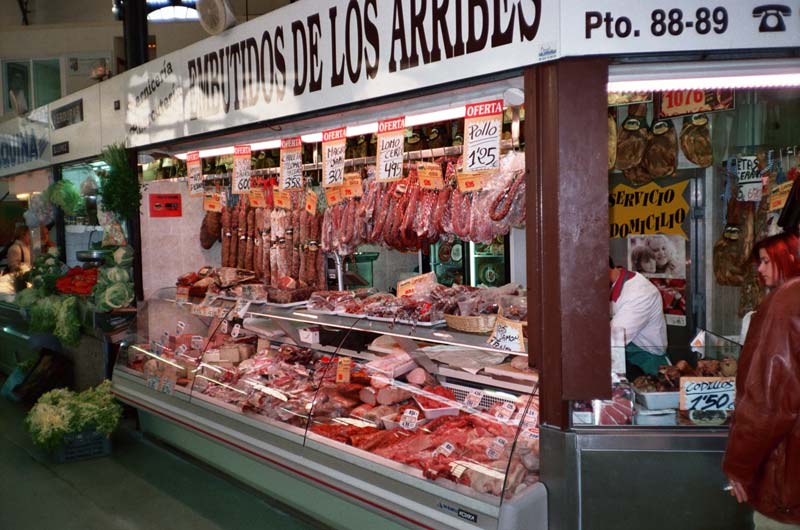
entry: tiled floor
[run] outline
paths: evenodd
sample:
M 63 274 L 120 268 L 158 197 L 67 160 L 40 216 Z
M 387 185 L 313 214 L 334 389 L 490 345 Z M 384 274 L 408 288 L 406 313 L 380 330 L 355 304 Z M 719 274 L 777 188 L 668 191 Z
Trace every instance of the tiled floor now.
M 123 426 L 115 435 L 112 457 L 55 465 L 33 447 L 23 425 L 25 409 L 0 397 L 0 530 L 155 530 L 240 530 L 300 530 L 320 528 L 279 507 L 270 504 L 269 500 L 144 438 L 137 432 Z

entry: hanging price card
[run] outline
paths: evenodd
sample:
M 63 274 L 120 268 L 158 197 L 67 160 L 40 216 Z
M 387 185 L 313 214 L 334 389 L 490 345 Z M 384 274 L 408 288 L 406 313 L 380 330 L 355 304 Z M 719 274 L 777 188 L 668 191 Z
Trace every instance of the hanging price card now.
M 234 146 L 234 158 L 232 184 L 232 194 L 247 194 L 251 188 L 251 149 L 250 145 Z
M 326 201 L 328 207 L 335 205 L 345 199 L 342 192 L 342 187 L 335 187 L 333 188 L 325 188 L 324 190 Z
M 220 325 L 220 331 L 223 335 L 228 333 L 229 325 L 228 320 L 223 320 Z
M 509 320 L 498 315 L 496 319 L 493 332 L 487 343 L 492 347 L 500 350 L 524 353 L 526 351 L 524 342 L 523 327 L 521 322 Z
M 323 131 L 322 156 L 323 171 L 322 182 L 322 187 L 334 187 L 344 184 L 344 169 L 346 146 L 346 128 L 341 128 Z
M 736 159 L 737 179 L 737 200 L 742 201 L 760 202 L 762 196 L 763 184 L 758 166 L 757 157 L 753 156 L 741 156 Z
M 425 189 L 430 189 L 439 190 L 444 188 L 444 183 L 441 165 L 429 162 L 421 162 L 417 164 L 418 178 L 420 188 Z
M 408 409 L 404 411 L 404 412 L 399 423 L 400 427 L 404 429 L 411 430 L 415 429 L 417 425 L 419 418 L 419 411 L 412 409 Z
M 734 109 L 734 90 L 728 89 L 726 90 L 690 90 L 668 91 L 661 93 L 658 115 L 660 118 L 673 117 L 713 111 Z
M 680 377 L 680 410 L 727 411 L 734 409 L 736 382 L 735 377 Z
M 350 383 L 352 360 L 350 357 L 340 357 L 337 362 L 336 379 L 336 383 L 344 383 L 346 384 Z
M 198 196 L 202 196 L 204 181 L 202 173 L 202 164 L 200 159 L 199 152 L 189 152 L 186 161 L 190 196 L 194 197 Z
M 433 456 L 440 454 L 444 455 L 446 457 L 450 456 L 453 452 L 455 450 L 455 446 L 450 442 L 446 442 L 442 444 L 434 451 Z
M 502 454 L 509 442 L 504 438 L 500 437 L 496 437 L 487 449 L 486 452 L 487 457 L 493 460 L 498 459 Z
M 191 338 L 191 345 L 192 349 L 197 350 L 202 350 L 203 348 L 204 339 L 202 336 L 198 335 L 193 335 Z
M 510 402 L 504 402 L 501 407 L 498 408 L 495 413 L 495 417 L 500 421 L 507 422 L 513 415 L 516 410 L 516 408 L 514 404 Z
M 363 196 L 363 187 L 361 174 L 357 172 L 350 172 L 345 174 L 344 179 L 345 183 L 342 187 L 342 194 L 344 198 L 355 198 Z
M 384 182 L 398 180 L 403 177 L 404 136 L 405 132 L 405 121 L 404 117 L 401 117 L 379 122 L 378 131 L 378 146 L 376 159 L 378 170 L 377 179 Z
M 221 193 L 205 193 L 203 201 L 203 207 L 204 211 L 218 212 L 222 212 L 223 208 L 223 201 Z
M 254 208 L 263 208 L 267 207 L 267 202 L 265 194 L 263 189 L 251 189 L 248 194 L 248 201 L 250 206 Z
M 287 190 L 302 189 L 303 185 L 302 178 L 302 139 L 298 136 L 296 137 L 281 139 L 280 164 L 280 190 Z
M 467 105 L 465 114 L 464 163 L 463 172 L 468 174 L 498 169 L 499 163 L 500 139 L 502 132 L 503 100 L 494 100 Z
M 239 335 L 241 330 L 241 325 L 237 322 L 233 327 L 232 331 L 231 332 L 231 337 L 236 339 Z
M 483 188 L 485 173 L 469 173 L 457 172 L 457 183 L 459 190 L 463 193 L 480 191 Z
M 312 190 L 308 190 L 305 195 L 305 209 L 307 213 L 314 214 L 317 212 L 318 199 L 318 195 Z
M 287 191 L 281 191 L 276 188 L 273 192 L 273 202 L 276 207 L 283 209 L 290 210 L 292 207 L 292 202 L 290 193 Z
M 398 298 L 407 295 L 411 295 L 416 292 L 427 291 L 437 283 L 435 272 L 430 272 L 398 282 L 396 290 Z
M 176 325 L 176 336 L 182 334 L 186 326 L 185 322 L 181 321 L 178 321 Z
M 788 181 L 772 188 L 769 199 L 769 211 L 777 211 L 783 209 L 793 186 L 793 181 Z

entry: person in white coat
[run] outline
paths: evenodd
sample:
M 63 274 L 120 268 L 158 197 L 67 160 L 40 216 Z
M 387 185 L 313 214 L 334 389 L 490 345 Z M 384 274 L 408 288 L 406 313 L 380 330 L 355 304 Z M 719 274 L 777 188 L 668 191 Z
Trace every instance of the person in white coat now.
M 666 322 L 663 311 L 662 299 L 657 287 L 641 274 L 614 266 L 613 260 L 609 259 L 609 276 L 611 291 L 610 297 L 611 309 L 611 327 L 625 329 L 627 374 L 630 380 L 642 372 L 653 375 L 657 375 L 659 366 L 670 363 L 666 354 L 667 339 Z

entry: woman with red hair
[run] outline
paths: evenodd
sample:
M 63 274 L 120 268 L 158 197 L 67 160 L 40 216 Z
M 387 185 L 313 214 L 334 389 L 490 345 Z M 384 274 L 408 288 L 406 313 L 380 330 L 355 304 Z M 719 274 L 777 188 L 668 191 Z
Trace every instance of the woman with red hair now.
M 800 258 L 797 235 L 784 233 L 759 241 L 754 250 L 762 283 L 771 290 L 755 312 L 738 362 L 735 408 L 722 468 L 730 481 L 731 493 L 740 502 L 748 502 L 754 509 L 755 530 L 800 529 L 800 395 Z
M 798 258 L 798 238 L 796 234 L 784 232 L 767 238 L 757 243 L 754 248 L 753 257 L 758 266 L 758 273 L 763 284 L 770 289 L 778 287 L 790 278 L 800 275 L 800 258 Z

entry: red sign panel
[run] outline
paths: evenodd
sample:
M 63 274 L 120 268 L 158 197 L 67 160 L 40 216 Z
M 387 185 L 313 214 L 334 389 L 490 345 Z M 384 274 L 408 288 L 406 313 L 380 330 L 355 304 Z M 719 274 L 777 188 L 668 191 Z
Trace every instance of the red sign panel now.
M 149 194 L 149 211 L 150 217 L 182 217 L 182 199 L 181 194 Z

